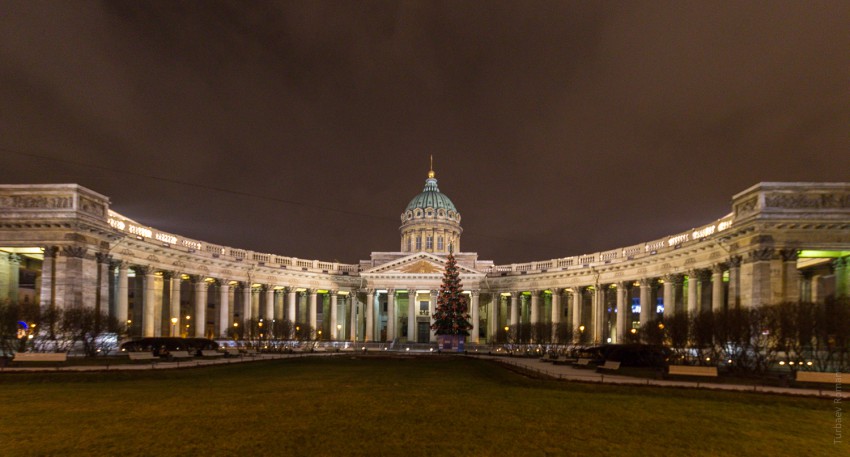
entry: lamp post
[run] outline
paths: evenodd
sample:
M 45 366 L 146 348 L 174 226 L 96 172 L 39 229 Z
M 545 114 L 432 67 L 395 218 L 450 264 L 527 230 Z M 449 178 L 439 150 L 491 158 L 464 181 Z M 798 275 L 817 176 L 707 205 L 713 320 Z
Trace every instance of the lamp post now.
M 177 333 L 176 325 L 178 320 L 176 317 L 172 317 L 170 320 L 172 325 L 171 334 L 172 337 L 174 337 L 178 336 Z
M 341 330 L 342 326 L 341 324 L 337 324 L 337 335 L 336 339 L 339 340 L 341 339 Z

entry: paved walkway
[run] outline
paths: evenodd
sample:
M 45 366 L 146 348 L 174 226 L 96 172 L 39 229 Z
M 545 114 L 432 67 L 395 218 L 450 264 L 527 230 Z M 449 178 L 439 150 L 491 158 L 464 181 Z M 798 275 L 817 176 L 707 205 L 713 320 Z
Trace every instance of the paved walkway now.
M 88 372 L 160 370 L 234 364 L 268 360 L 273 360 L 306 357 L 317 357 L 350 354 L 351 352 L 328 353 L 320 352 L 310 353 L 270 354 L 259 354 L 251 356 L 245 355 L 237 357 L 222 357 L 214 359 L 195 359 L 184 361 L 162 361 L 158 360 L 150 363 L 125 363 L 110 365 L 72 365 L 58 364 L 52 367 L 45 364 L 38 366 L 28 366 L 0 367 L 0 372 Z
M 797 388 L 734 384 L 727 384 L 699 381 L 681 381 L 640 378 L 614 374 L 598 373 L 590 369 L 575 368 L 569 365 L 556 365 L 542 361 L 537 358 L 511 357 L 472 354 L 468 356 L 489 360 L 534 372 L 556 379 L 564 380 L 623 385 L 673 387 L 778 394 L 832 398 L 850 398 L 850 396 L 842 391 L 827 389 Z M 277 354 L 259 354 L 255 355 L 212 359 L 195 359 L 187 361 L 158 361 L 151 363 L 127 363 L 111 365 L 67 365 L 24 367 L 20 366 L 8 367 L 0 367 L 0 372 L 89 372 L 163 370 L 234 364 L 305 357 L 323 357 L 356 354 L 352 351 L 326 352 Z M 388 354 L 382 351 L 369 353 L 369 355 Z M 430 352 L 414 352 L 418 355 L 426 355 Z M 393 351 L 392 355 L 400 355 L 405 353 Z
M 555 379 L 611 384 L 694 388 L 731 391 L 764 393 L 849 399 L 850 396 L 842 391 L 827 389 L 797 388 L 735 384 L 728 384 L 699 381 L 681 381 L 640 378 L 614 374 L 598 373 L 591 369 L 575 368 L 569 365 L 556 365 L 533 358 L 476 355 L 475 357 L 494 361 L 542 374 Z

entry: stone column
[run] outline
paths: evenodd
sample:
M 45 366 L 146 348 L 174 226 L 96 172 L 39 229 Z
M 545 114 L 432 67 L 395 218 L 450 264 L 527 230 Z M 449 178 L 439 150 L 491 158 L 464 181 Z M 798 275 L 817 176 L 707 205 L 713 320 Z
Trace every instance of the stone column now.
M 539 301 L 541 290 L 531 290 L 530 311 L 530 323 L 534 326 L 540 322 L 540 301 Z
M 296 320 L 296 308 L 297 292 L 295 287 L 291 286 L 286 288 L 287 295 L 286 314 L 286 318 L 290 323 L 294 330 L 294 323 Z
M 433 315 L 434 315 L 437 302 L 437 298 L 438 290 L 431 290 L 430 295 L 429 313 L 430 317 L 430 324 L 433 325 L 434 323 Z M 430 342 L 436 342 L 437 338 L 434 330 L 429 330 Z
M 491 291 L 491 300 L 490 321 L 488 327 L 488 336 L 489 342 L 494 343 L 496 342 L 496 338 L 499 331 L 500 320 L 501 294 L 496 291 Z
M 672 317 L 676 310 L 675 296 L 676 290 L 676 275 L 672 274 L 668 274 L 664 276 L 663 291 L 663 304 L 664 306 L 663 315 L 664 319 Z
M 583 286 L 577 286 L 573 288 L 573 302 L 572 323 L 573 329 L 576 333 L 576 340 L 578 340 L 578 330 L 582 323 L 583 292 Z
M 138 271 L 142 273 L 144 277 L 143 319 L 143 337 L 153 337 L 155 325 L 155 298 L 156 294 L 155 285 L 155 270 L 149 266 L 140 267 Z
M 55 246 L 49 246 L 44 248 L 44 253 L 42 267 L 42 276 L 40 296 L 40 303 L 42 306 L 46 305 L 50 308 L 54 307 L 55 303 L 55 264 L 57 249 Z M 126 311 L 124 320 L 118 320 L 121 325 L 126 324 Z M 126 275 L 125 277 L 125 292 L 126 290 Z
M 519 318 L 520 315 L 519 310 L 519 291 L 511 291 L 511 302 L 510 319 L 509 326 L 513 327 L 518 325 L 520 323 Z M 513 330 L 514 336 L 513 334 L 514 339 L 517 336 L 518 326 Z
M 593 331 L 593 340 L 597 343 L 603 343 L 605 318 L 606 314 L 605 305 L 605 295 L 606 287 L 603 285 L 597 285 L 593 295 L 592 313 Z
M 729 267 L 728 299 L 727 308 L 737 307 L 741 306 L 740 292 L 740 269 L 742 260 L 742 256 L 731 256 L 728 263 Z
M 220 284 L 219 288 L 220 296 L 219 323 L 219 336 L 226 339 L 229 326 L 230 326 L 229 317 L 229 310 L 230 306 L 229 299 L 230 296 L 229 291 L 230 287 L 228 279 L 220 279 Z
M 341 330 L 337 328 L 338 314 L 338 290 L 329 290 L 330 302 L 330 313 L 329 330 L 331 334 L 328 339 L 336 341 L 341 339 Z
M 16 254 L 8 254 L 8 296 L 10 303 L 17 304 L 19 300 L 19 285 L 20 267 L 21 257 Z M 88 305 L 85 302 L 84 305 Z
M 272 321 L 274 313 L 274 289 L 273 285 L 269 284 L 263 286 L 264 295 L 265 301 L 264 312 L 262 318 L 267 322 L 269 326 Z
M 773 300 L 771 288 L 771 261 L 774 255 L 773 249 L 769 248 L 764 248 L 755 250 L 750 252 L 749 258 L 752 263 L 752 287 L 751 300 L 749 304 L 743 304 L 750 306 L 758 306 L 769 305 Z
M 375 293 L 374 289 L 367 289 L 366 293 L 365 316 L 366 320 L 365 325 L 365 333 L 364 342 L 370 342 L 374 340 L 375 303 L 374 298 Z
M 628 284 L 625 282 L 619 282 L 617 286 L 616 304 L 617 308 L 616 329 L 615 338 L 612 340 L 616 343 L 623 343 L 625 340 L 625 335 L 627 331 L 627 324 L 629 312 L 629 305 L 626 294 L 628 293 Z
M 472 290 L 471 293 L 471 306 L 472 310 L 471 315 L 472 323 L 473 329 L 472 327 L 471 333 L 470 342 L 475 344 L 479 343 L 479 298 L 480 290 Z
M 357 296 L 357 289 L 351 289 L 349 295 L 349 305 L 350 309 L 349 326 L 349 340 L 352 342 L 356 342 L 357 332 L 358 315 L 357 312 L 358 303 Z
M 97 311 L 100 313 L 108 314 L 109 308 L 109 274 L 110 264 L 112 260 L 112 256 L 104 253 L 97 253 L 96 255 L 98 272 L 97 281 L 98 279 L 97 298 Z
M 652 321 L 655 313 L 654 312 L 656 307 L 652 302 L 652 288 L 655 281 L 651 278 L 645 278 L 640 280 L 640 304 L 641 308 L 640 315 L 640 323 L 642 327 Z
M 688 316 L 693 317 L 699 313 L 698 298 L 698 270 L 691 270 L 688 274 L 688 285 L 687 308 Z
M 170 285 L 171 290 L 170 293 L 169 320 L 171 324 L 171 337 L 179 337 L 182 326 L 181 305 L 181 289 L 182 275 L 177 272 L 173 272 L 171 276 Z M 176 318 L 176 322 L 170 320 Z
M 560 288 L 551 288 L 552 302 L 551 317 L 551 321 L 554 332 L 555 327 L 561 322 L 563 314 L 563 310 L 561 302 L 561 295 L 563 290 Z
M 413 343 L 417 341 L 415 336 L 416 328 L 416 319 L 417 311 L 418 307 L 416 301 L 416 289 L 408 289 L 408 331 L 407 336 L 408 342 Z
M 782 300 L 792 302 L 797 301 L 801 299 L 800 286 L 800 282 L 801 278 L 800 273 L 797 269 L 797 262 L 799 255 L 798 249 L 785 249 L 780 252 L 782 260 Z
M 309 314 L 309 325 L 314 335 L 314 338 L 317 338 L 317 333 L 319 329 L 317 327 L 317 289 L 308 289 L 307 292 L 309 296 L 308 312 Z
M 712 285 L 712 306 L 711 310 L 715 313 L 724 310 L 724 293 L 723 278 L 724 264 L 716 264 L 712 266 L 712 275 L 711 279 Z
M 285 321 L 284 306 L 284 289 L 274 289 L 274 312 L 272 317 L 273 321 Z
M 118 271 L 118 279 L 116 307 L 116 318 L 120 325 L 127 325 L 129 309 L 129 292 L 128 281 L 129 263 L 125 261 L 119 262 Z
M 396 335 L 395 324 L 395 289 L 391 288 L 387 290 L 387 341 L 393 341 Z
M 10 292 L 9 277 L 10 279 L 9 262 L 10 255 L 4 252 L 0 252 L 0 300 L 10 299 Z
M 203 276 L 198 276 L 197 278 L 193 278 L 195 290 L 195 314 L 194 318 L 195 322 L 195 330 L 194 334 L 196 338 L 201 338 L 205 337 L 206 323 L 207 294 L 208 290 L 208 285 Z
M 260 314 L 260 295 L 261 287 L 251 287 L 251 297 L 250 304 L 251 302 L 250 311 L 250 317 L 258 322 L 261 317 Z
M 251 318 L 252 320 L 252 313 L 251 315 L 252 307 L 251 303 L 252 299 L 252 291 L 251 282 L 250 281 L 242 283 L 242 316 L 243 326 L 245 333 L 249 332 L 251 328 L 250 323 Z

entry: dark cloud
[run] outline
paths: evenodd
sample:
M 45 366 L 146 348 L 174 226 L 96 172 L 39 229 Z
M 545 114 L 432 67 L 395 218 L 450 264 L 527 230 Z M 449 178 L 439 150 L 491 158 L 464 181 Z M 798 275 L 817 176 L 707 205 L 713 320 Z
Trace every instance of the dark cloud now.
M 464 248 L 501 263 L 566 256 L 647 241 L 705 223 L 728 212 L 730 196 L 760 181 L 847 181 L 850 168 L 850 95 L 847 88 L 850 72 L 850 6 L 844 2 L 339 2 L 119 1 L 76 3 L 0 1 L 0 183 L 77 182 L 112 197 L 114 209 L 155 227 L 212 242 L 299 257 L 353 262 L 376 250 L 398 250 L 398 214 L 423 185 L 429 154 L 434 154 L 441 189 L 452 198 L 464 216 Z

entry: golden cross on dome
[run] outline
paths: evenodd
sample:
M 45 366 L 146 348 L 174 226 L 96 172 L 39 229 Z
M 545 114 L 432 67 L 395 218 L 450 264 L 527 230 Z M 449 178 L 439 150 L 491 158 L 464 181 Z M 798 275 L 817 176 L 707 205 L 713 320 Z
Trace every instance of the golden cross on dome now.
M 428 173 L 428 178 L 435 178 L 435 173 L 433 169 L 433 155 L 430 155 L 430 169 Z

